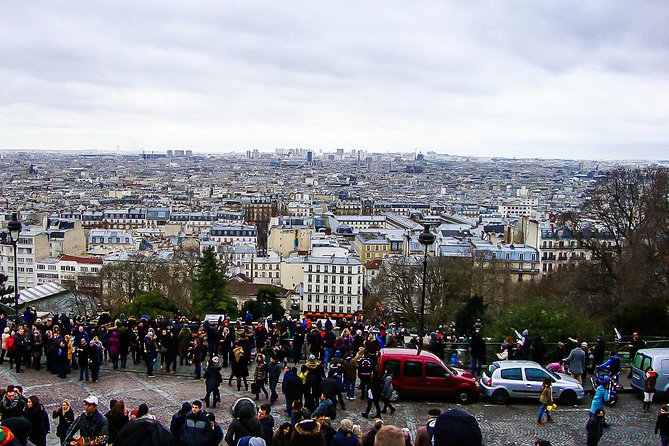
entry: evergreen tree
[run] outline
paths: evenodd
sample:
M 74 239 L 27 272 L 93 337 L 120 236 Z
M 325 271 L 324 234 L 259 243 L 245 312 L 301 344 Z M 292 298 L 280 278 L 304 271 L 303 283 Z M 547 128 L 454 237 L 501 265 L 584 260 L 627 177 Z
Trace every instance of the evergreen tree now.
M 248 311 L 255 319 L 272 315 L 272 320 L 279 321 L 284 317 L 285 310 L 280 300 L 279 292 L 276 288 L 269 286 L 263 286 L 259 288 L 255 299 L 244 302 L 243 311 Z
M 195 276 L 193 282 L 193 290 L 191 295 L 193 303 L 193 312 L 203 316 L 208 313 L 215 313 L 222 312 L 227 316 L 236 316 L 237 310 L 236 302 L 229 295 L 226 289 L 227 281 L 225 267 L 217 260 L 213 249 L 207 249 L 199 259 Z

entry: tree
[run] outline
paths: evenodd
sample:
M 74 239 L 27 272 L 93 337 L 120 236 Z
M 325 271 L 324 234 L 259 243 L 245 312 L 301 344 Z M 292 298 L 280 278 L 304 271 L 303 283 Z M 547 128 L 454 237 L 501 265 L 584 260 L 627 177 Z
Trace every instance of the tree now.
M 125 307 L 126 314 L 133 315 L 146 315 L 151 319 L 155 318 L 161 315 L 171 315 L 173 312 L 165 295 L 158 290 L 154 290 L 147 293 L 140 295 Z
M 9 305 L 14 303 L 14 287 L 6 287 L 5 284 L 8 278 L 5 274 L 0 273 L 0 303 L 4 304 Z
M 669 170 L 663 167 L 650 166 L 643 168 L 619 167 L 607 172 L 594 184 L 578 212 L 565 213 L 561 218 L 580 244 L 589 250 L 595 263 L 595 272 L 601 281 L 601 292 L 615 304 L 628 305 L 644 305 L 658 300 L 666 304 L 669 293 L 669 184 Z
M 273 320 L 278 321 L 282 319 L 285 313 L 285 309 L 281 302 L 281 297 L 278 289 L 270 286 L 261 286 L 256 293 L 256 298 L 245 302 L 242 311 L 245 312 L 247 311 L 256 318 L 266 317 L 271 315 Z
M 483 297 L 475 295 L 467 299 L 466 303 L 455 313 L 455 323 L 460 333 L 473 333 L 475 328 L 476 320 L 479 319 L 485 323 L 485 318 L 488 305 L 484 303 Z
M 196 273 L 193 280 L 193 289 L 191 295 L 194 314 L 202 315 L 213 312 L 216 313 L 222 311 L 225 315 L 236 316 L 237 308 L 235 301 L 229 295 L 226 289 L 227 281 L 225 270 L 215 256 L 213 249 L 207 249 L 199 259 L 198 261 Z

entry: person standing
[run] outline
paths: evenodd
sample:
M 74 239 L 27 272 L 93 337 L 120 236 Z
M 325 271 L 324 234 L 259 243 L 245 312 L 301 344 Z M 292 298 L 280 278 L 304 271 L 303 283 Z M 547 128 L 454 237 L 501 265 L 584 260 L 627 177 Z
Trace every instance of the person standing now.
M 40 401 L 38 396 L 32 394 L 26 401 L 26 408 L 24 412 L 24 416 L 31 424 L 31 429 L 29 439 L 36 446 L 46 446 L 47 442 L 46 438 L 50 430 L 49 417 Z
M 77 360 L 79 367 L 80 376 L 79 381 L 85 380 L 87 383 L 89 380 L 89 372 L 90 356 L 92 352 L 85 338 L 81 336 L 80 342 L 81 344 L 77 350 Z
M 486 354 L 486 346 L 485 341 L 481 335 L 480 331 L 476 331 L 472 337 L 470 341 L 471 369 L 471 374 L 476 376 L 477 375 L 481 376 L 482 367 Z
M 73 446 L 78 443 L 72 439 L 74 435 L 79 431 L 80 437 L 89 438 L 102 438 L 107 439 L 109 435 L 108 423 L 106 418 L 98 411 L 98 406 L 99 402 L 97 397 L 90 395 L 84 401 L 84 411 L 77 419 L 71 427 L 68 432 L 65 439 L 65 443 L 69 442 Z
M 155 377 L 154 369 L 157 352 L 156 337 L 153 330 L 149 330 L 144 338 L 144 350 L 147 372 L 147 377 Z
M 68 399 L 62 401 L 60 408 L 59 406 L 54 406 L 52 413 L 52 419 L 58 419 L 58 423 L 56 431 L 56 435 L 60 441 L 61 446 L 65 440 L 65 438 L 70 427 L 74 421 L 74 413 L 71 407 Z
M 542 389 L 540 397 L 540 401 L 541 405 L 538 415 L 537 423 L 541 425 L 544 423 L 543 418 L 544 413 L 546 413 L 546 422 L 551 423 L 554 421 L 547 407 L 553 405 L 552 390 L 552 385 L 553 381 L 550 377 L 543 380 Z
M 628 376 L 629 379 L 631 379 L 633 374 L 632 370 L 632 364 L 637 351 L 645 347 L 646 343 L 645 340 L 641 339 L 638 332 L 634 332 L 632 338 L 632 339 L 628 345 L 629 353 L 629 358 L 630 370 Z
M 605 423 L 604 422 L 604 413 L 603 409 L 599 408 L 595 412 L 593 416 L 591 416 L 586 424 L 586 431 L 587 435 L 586 440 L 587 441 L 586 446 L 597 446 L 600 440 L 603 435 Z
M 583 381 L 583 375 L 585 363 L 585 352 L 577 344 L 571 351 L 567 357 L 562 360 L 569 365 L 569 371 L 572 377 L 578 380 L 582 385 Z
M 114 370 L 118 369 L 121 344 L 117 331 L 112 331 L 107 341 L 109 354 L 111 358 Z
M 643 412 L 649 412 L 651 407 L 653 398 L 656 388 L 656 384 L 658 377 L 658 373 L 656 372 L 649 366 L 646 370 L 644 374 L 644 393 Z
M 660 434 L 660 440 L 661 446 L 669 446 L 669 409 L 667 405 L 663 405 L 657 418 L 654 430 L 655 435 Z

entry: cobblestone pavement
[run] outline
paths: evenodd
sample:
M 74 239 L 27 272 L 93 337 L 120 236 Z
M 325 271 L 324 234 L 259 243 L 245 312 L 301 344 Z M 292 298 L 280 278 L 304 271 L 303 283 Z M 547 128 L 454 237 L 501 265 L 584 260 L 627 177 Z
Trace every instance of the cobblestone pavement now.
M 0 375 L 4 384 L 17 383 L 24 387 L 26 395 L 36 394 L 40 397 L 48 412 L 64 398 L 71 399 L 74 409 L 83 410 L 82 400 L 91 393 L 100 397 L 102 413 L 107 412 L 110 399 L 123 399 L 129 408 L 135 408 L 143 402 L 147 403 L 151 411 L 164 425 L 169 426 L 171 415 L 179 409 L 182 402 L 202 398 L 205 393 L 203 380 L 194 380 L 184 366 L 177 375 L 159 375 L 154 378 L 148 378 L 141 368 L 115 371 L 103 368 L 99 383 L 79 382 L 78 371 L 73 371 L 67 379 L 61 379 L 45 371 L 27 371 L 18 375 L 4 366 L 0 366 Z M 585 445 L 585 427 L 590 400 L 589 396 L 581 405 L 573 407 L 559 407 L 555 415 L 555 423 L 541 426 L 536 424 L 535 419 L 539 402 L 513 402 L 507 406 L 495 406 L 483 399 L 462 408 L 472 414 L 478 419 L 484 434 L 485 445 L 492 446 L 515 444 L 519 446 L 530 445 L 538 437 L 550 440 L 554 446 Z M 641 397 L 631 393 L 622 395 L 618 406 L 607 410 L 607 419 L 612 425 L 606 431 L 600 445 L 636 446 L 655 445 L 660 441 L 653 434 L 654 421 L 660 404 L 655 404 L 652 413 L 646 414 L 641 412 Z M 441 409 L 459 406 L 453 401 L 424 401 L 410 400 L 396 403 L 398 410 L 392 415 L 384 416 L 384 422 L 408 428 L 413 432 L 425 423 L 428 410 L 433 407 Z M 225 430 L 230 422 L 229 408 L 236 398 L 250 394 L 236 391 L 236 384 L 229 388 L 226 380 L 221 387 L 222 405 L 213 410 Z M 360 416 L 366 402 L 359 400 L 346 402 L 346 411 L 338 410 L 338 419 L 346 417 L 361 425 L 364 431 L 369 429 L 372 422 Z M 277 426 L 287 419 L 281 411 L 283 400 L 281 396 L 274 407 L 273 413 Z M 49 435 L 49 446 L 58 444 L 55 435 Z M 224 379 L 229 375 L 224 368 Z M 260 404 L 265 401 L 261 395 Z

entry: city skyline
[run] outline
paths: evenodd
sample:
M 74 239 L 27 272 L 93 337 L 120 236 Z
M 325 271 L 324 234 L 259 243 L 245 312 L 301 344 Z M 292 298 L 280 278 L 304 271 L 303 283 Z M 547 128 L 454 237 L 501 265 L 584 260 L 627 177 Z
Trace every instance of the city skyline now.
M 661 2 L 607 4 L 571 2 L 503 5 L 493 2 L 465 5 L 431 2 L 371 2 L 344 9 L 348 5 L 298 1 L 290 7 L 269 2 L 164 4 L 159 2 L 119 2 L 105 6 L 73 1 L 65 5 L 4 4 L 0 9 L 8 22 L 1 32 L 0 51 L 4 62 L 0 77 L 5 87 L 0 95 L 0 148 L 147 151 L 181 148 L 207 153 L 301 147 L 327 152 L 340 148 L 382 152 L 435 152 L 461 156 L 566 159 L 667 159 L 669 82 L 666 78 L 669 6 Z

